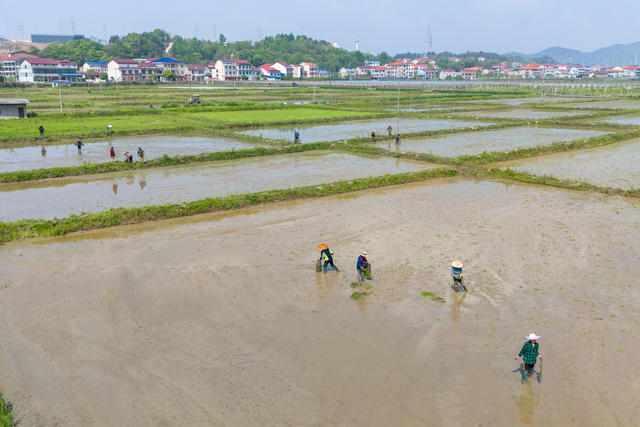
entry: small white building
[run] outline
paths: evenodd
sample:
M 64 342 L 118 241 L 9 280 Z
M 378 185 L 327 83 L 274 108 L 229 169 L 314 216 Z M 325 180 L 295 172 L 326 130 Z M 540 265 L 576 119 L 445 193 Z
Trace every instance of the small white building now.
M 319 76 L 319 69 L 317 65 L 313 63 L 304 62 L 306 63 L 301 63 L 300 65 L 303 69 L 303 76 L 306 78 L 318 78 Z
M 13 118 L 27 118 L 26 104 L 28 104 L 28 100 L 24 99 L 6 99 L 0 98 L 0 119 Z
M 79 70 L 85 73 L 89 71 L 94 71 L 98 73 L 107 72 L 108 68 L 108 63 L 104 61 L 100 61 L 96 62 L 86 62 Z

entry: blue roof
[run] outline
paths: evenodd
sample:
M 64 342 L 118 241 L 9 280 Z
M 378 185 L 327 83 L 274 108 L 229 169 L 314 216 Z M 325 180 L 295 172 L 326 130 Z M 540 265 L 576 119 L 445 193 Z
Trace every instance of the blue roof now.
M 158 58 L 151 61 L 149 62 L 158 63 L 182 63 L 182 61 L 177 60 L 173 58 L 167 57 L 163 57 L 165 58 Z
M 79 73 L 59 73 L 60 76 L 69 77 L 80 77 L 83 75 Z
M 100 65 L 107 66 L 107 62 L 104 62 L 100 61 L 98 62 L 87 62 L 88 65 Z

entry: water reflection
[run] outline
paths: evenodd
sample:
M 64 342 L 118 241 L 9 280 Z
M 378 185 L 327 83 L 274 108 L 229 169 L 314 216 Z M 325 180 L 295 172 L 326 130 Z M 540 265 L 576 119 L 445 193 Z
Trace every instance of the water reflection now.
M 531 382 L 522 385 L 522 390 L 520 396 L 513 398 L 519 412 L 522 425 L 523 424 L 530 425 L 534 423 L 534 412 L 540 401 L 540 388 L 538 386 L 534 396 Z
M 117 195 L 118 187 L 118 186 L 117 182 L 114 181 L 112 185 L 112 190 L 114 195 Z
M 47 152 L 45 146 L 42 146 L 41 151 L 41 156 L 44 158 L 46 158 L 46 154 Z

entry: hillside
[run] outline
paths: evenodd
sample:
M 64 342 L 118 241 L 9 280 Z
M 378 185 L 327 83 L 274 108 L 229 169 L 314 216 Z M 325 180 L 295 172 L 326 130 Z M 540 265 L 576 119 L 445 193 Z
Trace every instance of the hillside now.
M 223 34 L 217 41 L 202 40 L 194 38 L 188 39 L 176 35 L 172 36 L 161 30 L 155 30 L 151 32 L 139 33 L 131 33 L 123 37 L 112 36 L 107 45 L 90 40 L 76 40 L 65 43 L 52 43 L 40 52 L 40 56 L 58 59 L 69 59 L 81 64 L 87 61 L 107 60 L 113 58 L 145 58 L 169 55 L 188 63 L 207 63 L 217 59 L 228 58 L 247 60 L 257 66 L 267 62 L 271 63 L 281 61 L 290 63 L 313 62 L 333 72 L 338 71 L 340 67 L 361 65 L 365 59 L 376 58 L 383 62 L 388 62 L 392 59 L 387 53 L 376 55 L 349 51 L 335 47 L 323 40 L 317 40 L 304 36 L 295 36 L 291 34 L 282 34 L 267 37 L 258 42 L 244 41 L 228 42 Z M 169 52 L 164 51 L 170 46 Z
M 611 46 L 598 49 L 592 52 L 583 52 L 578 50 L 559 47 L 552 47 L 537 53 L 532 54 L 510 53 L 510 55 L 516 55 L 530 58 L 544 56 L 552 57 L 555 61 L 563 63 L 579 63 L 587 66 L 599 64 L 604 65 L 636 65 L 640 60 L 640 42 L 627 44 L 618 44 Z

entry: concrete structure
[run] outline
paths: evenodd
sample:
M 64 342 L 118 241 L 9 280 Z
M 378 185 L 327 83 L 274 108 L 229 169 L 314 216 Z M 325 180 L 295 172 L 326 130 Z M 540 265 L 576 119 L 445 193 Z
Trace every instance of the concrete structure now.
M 173 73 L 176 79 L 185 79 L 188 73 L 187 68 L 183 62 L 171 57 L 164 57 L 162 58 L 149 58 L 147 62 L 154 64 L 161 67 L 160 76 L 164 71 L 168 71 Z
M 293 75 L 292 73 L 293 78 L 298 78 L 298 79 L 303 77 L 303 69 L 302 65 L 298 64 L 291 64 L 293 68 Z
M 18 69 L 18 82 L 42 82 L 59 81 L 78 82 L 83 76 L 77 72 L 77 66 L 75 62 L 68 61 L 64 60 L 60 61 L 47 58 L 26 58 L 22 57 L 17 61 Z
M 191 64 L 186 66 L 187 70 L 187 74 L 186 78 L 188 81 L 203 82 L 205 81 L 206 71 L 206 67 L 203 65 L 199 65 Z
M 26 104 L 28 104 L 28 100 L 24 99 L 6 99 L 0 98 L 0 118 L 26 118 L 27 115 Z
M 271 64 L 265 64 L 259 67 L 261 77 L 266 79 L 267 80 L 280 80 L 282 76 L 281 72 L 277 69 L 271 66 Z
M 136 61 L 129 59 L 112 59 L 108 64 L 108 80 L 112 82 L 122 82 L 129 83 L 139 81 L 141 80 L 140 70 Z

